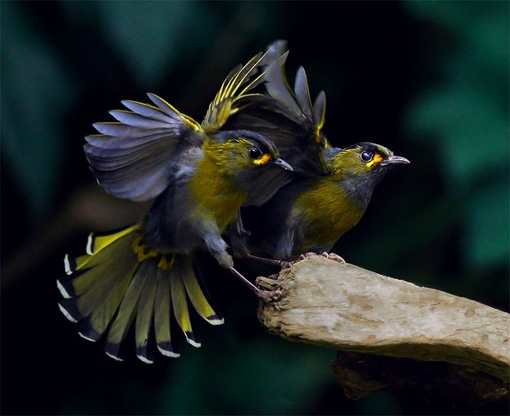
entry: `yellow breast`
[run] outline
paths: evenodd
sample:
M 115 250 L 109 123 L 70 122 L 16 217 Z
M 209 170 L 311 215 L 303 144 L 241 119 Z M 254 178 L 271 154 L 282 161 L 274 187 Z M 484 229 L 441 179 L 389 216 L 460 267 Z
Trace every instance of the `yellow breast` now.
M 222 175 L 215 163 L 212 159 L 206 157 L 198 163 L 197 169 L 190 183 L 190 190 L 194 203 L 194 215 L 211 219 L 216 222 L 221 232 L 223 232 L 227 226 L 236 220 L 240 207 L 245 201 L 247 196 L 245 192 L 238 190 L 228 177 Z
M 316 246 L 328 246 L 332 245 L 346 232 L 358 223 L 364 211 L 357 205 L 339 185 L 338 182 L 330 178 L 322 178 L 310 189 L 306 192 L 301 193 L 297 199 L 292 211 L 292 217 L 300 222 L 304 235 L 304 242 L 302 250 L 308 250 Z

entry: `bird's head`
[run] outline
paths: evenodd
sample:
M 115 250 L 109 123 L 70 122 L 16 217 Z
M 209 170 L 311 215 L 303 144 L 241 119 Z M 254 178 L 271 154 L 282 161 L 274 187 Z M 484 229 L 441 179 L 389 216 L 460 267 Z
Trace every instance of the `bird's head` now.
M 219 170 L 224 174 L 232 178 L 237 182 L 241 182 L 248 188 L 250 184 L 250 180 L 255 178 L 263 172 L 271 169 L 278 171 L 293 171 L 293 169 L 287 162 L 280 158 L 278 150 L 272 141 L 260 134 L 254 132 L 243 130 L 237 130 L 233 131 L 224 131 L 217 133 L 207 147 L 208 154 L 215 159 L 216 164 Z
M 411 162 L 406 158 L 401 156 L 397 156 L 389 149 L 381 145 L 369 142 L 361 142 L 354 145 L 340 149 L 332 149 L 326 150 L 327 154 L 328 166 L 333 175 L 344 178 L 351 177 L 361 177 L 377 179 L 382 178 L 389 168 L 395 166 L 403 164 L 408 164 Z

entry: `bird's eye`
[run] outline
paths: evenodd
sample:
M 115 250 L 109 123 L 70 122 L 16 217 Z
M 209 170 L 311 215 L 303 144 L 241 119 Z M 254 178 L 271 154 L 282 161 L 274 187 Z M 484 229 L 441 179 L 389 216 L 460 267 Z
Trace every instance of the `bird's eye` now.
M 373 158 L 374 154 L 373 152 L 367 151 L 363 151 L 361 154 L 361 156 L 362 160 L 367 162 L 371 160 Z
M 249 154 L 252 159 L 255 159 L 261 156 L 262 153 L 261 152 L 258 148 L 254 147 L 253 147 L 249 149 Z

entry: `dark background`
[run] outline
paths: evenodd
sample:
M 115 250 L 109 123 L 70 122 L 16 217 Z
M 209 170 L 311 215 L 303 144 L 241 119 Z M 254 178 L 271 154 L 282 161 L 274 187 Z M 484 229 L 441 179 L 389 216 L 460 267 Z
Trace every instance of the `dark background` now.
M 464 403 L 424 395 L 419 391 L 402 397 L 382 392 L 357 401 L 346 400 L 329 369 L 336 353 L 329 349 L 288 343 L 266 333 L 256 320 L 256 300 L 242 286 L 211 265 L 208 281 L 216 307 L 226 318 L 225 326 L 212 328 L 193 321 L 203 346 L 199 351 L 180 344 L 181 358 L 147 366 L 135 359 L 131 340 L 125 349 L 126 363 L 113 362 L 102 353 L 102 345 L 89 344 L 77 336 L 74 327 L 57 312 L 55 278 L 63 275 L 63 253 L 81 254 L 89 231 L 105 231 L 134 221 L 146 207 L 114 200 L 101 193 L 88 170 L 81 147 L 92 122 L 107 119 L 107 111 L 118 106 L 120 98 L 142 99 L 146 90 L 160 94 L 182 110 L 199 120 L 228 70 L 278 38 L 288 39 L 291 52 L 287 67 L 292 75 L 300 63 L 307 68 L 313 94 L 324 88 L 328 96 L 327 135 L 334 144 L 342 146 L 370 138 L 413 160 L 411 167 L 391 173 L 379 187 L 364 220 L 337 244 L 336 251 L 355 264 L 508 310 L 509 188 L 509 2 L 436 2 L 239 3 L 173 2 L 106 2 L 1 2 L 2 184 L 2 352 L 2 412 L 9 414 L 160 413 L 201 414 L 383 414 L 504 413 L 507 405 L 499 403 L 476 409 Z

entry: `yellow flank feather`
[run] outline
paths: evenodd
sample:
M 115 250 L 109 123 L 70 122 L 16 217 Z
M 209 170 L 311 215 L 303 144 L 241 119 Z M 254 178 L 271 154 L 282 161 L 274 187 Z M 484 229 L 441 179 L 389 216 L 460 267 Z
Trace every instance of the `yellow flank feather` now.
M 305 240 L 302 247 L 299 247 L 300 251 L 306 251 L 315 246 L 326 246 L 334 244 L 339 236 L 343 234 L 356 225 L 361 218 L 363 213 L 361 209 L 353 203 L 351 198 L 341 189 L 336 179 L 330 177 L 326 177 L 316 183 L 316 184 L 310 191 L 301 193 L 297 199 L 292 212 L 292 218 L 300 218 L 303 227 L 307 229 L 305 233 Z

